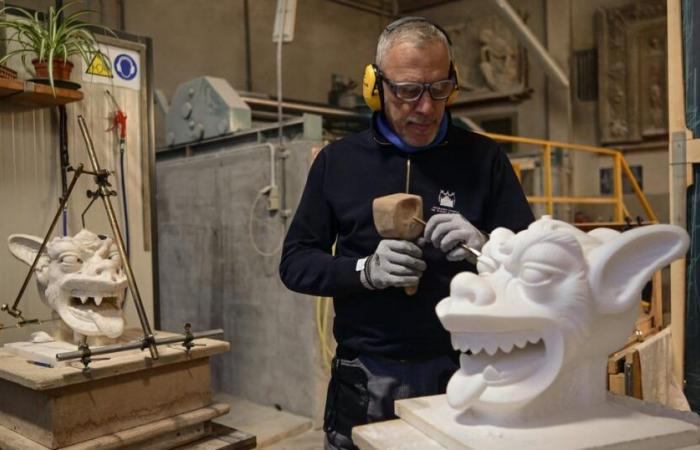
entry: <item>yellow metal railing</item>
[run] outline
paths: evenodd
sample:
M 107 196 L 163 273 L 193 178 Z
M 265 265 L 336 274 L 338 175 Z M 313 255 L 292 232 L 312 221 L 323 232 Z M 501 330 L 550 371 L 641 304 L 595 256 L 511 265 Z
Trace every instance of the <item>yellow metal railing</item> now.
M 609 204 L 614 205 L 614 222 L 623 223 L 624 217 L 630 215 L 623 201 L 623 175 L 627 178 L 634 193 L 644 210 L 649 222 L 658 222 L 657 217 L 635 178 L 621 151 L 614 149 L 568 143 L 490 133 L 482 133 L 497 141 L 519 143 L 539 146 L 543 152 L 543 196 L 527 196 L 529 203 L 546 204 L 546 214 L 553 214 L 555 203 L 592 204 Z M 607 155 L 613 158 L 613 196 L 554 196 L 552 184 L 552 166 L 551 161 L 553 148 Z

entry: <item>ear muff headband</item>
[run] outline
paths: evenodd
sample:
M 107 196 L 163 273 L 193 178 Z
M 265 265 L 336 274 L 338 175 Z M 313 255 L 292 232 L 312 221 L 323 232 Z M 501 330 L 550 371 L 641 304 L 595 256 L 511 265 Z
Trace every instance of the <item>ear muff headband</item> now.
M 372 111 L 381 111 L 383 103 L 383 95 L 381 79 L 378 67 L 374 64 L 368 64 L 365 68 L 363 79 L 363 98 Z M 384 31 L 390 33 L 404 24 L 412 22 L 425 22 L 431 24 L 443 34 L 451 49 L 452 43 L 448 34 L 443 28 L 423 17 L 406 16 L 388 24 Z M 458 96 L 460 81 L 458 71 L 452 60 L 450 66 L 449 77 L 454 77 L 455 83 L 455 88 L 445 102 L 448 106 L 454 102 Z
M 424 22 L 432 25 L 436 28 L 443 34 L 451 48 L 452 43 L 450 38 L 446 31 L 439 25 L 423 17 L 415 16 L 407 16 L 396 20 L 385 27 L 385 32 L 391 33 L 397 28 L 407 23 L 414 22 Z

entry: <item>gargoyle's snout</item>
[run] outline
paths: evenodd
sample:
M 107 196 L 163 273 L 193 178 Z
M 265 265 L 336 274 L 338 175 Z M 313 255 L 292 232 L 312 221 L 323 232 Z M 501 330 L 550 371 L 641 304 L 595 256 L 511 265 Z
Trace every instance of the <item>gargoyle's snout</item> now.
M 85 274 L 88 275 L 114 282 L 119 282 L 124 278 L 122 272 L 120 265 L 118 262 L 110 260 L 98 260 L 89 265 L 89 267 Z
M 464 301 L 469 302 L 476 306 L 485 306 L 494 303 L 496 299 L 496 295 L 492 288 L 484 279 L 473 273 L 469 272 L 464 272 L 455 276 L 451 284 L 451 296 L 453 301 L 457 302 Z

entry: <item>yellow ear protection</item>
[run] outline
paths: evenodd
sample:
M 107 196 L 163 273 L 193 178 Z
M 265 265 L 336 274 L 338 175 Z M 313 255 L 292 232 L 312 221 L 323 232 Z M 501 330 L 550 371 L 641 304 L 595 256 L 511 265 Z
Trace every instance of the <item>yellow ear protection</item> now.
M 372 111 L 381 111 L 383 104 L 383 84 L 381 81 L 381 74 L 378 67 L 374 64 L 368 64 L 365 68 L 362 87 L 363 95 L 365 101 Z M 451 48 L 452 44 L 449 36 L 443 28 L 425 18 L 419 17 L 404 17 L 389 24 L 384 31 L 389 33 L 405 23 L 418 21 L 430 23 L 443 33 Z M 459 75 L 456 67 L 453 61 L 450 61 L 449 77 L 455 79 L 455 88 L 446 101 L 446 105 L 450 105 L 457 98 L 459 89 Z
M 382 83 L 380 79 L 378 67 L 374 64 L 368 64 L 365 68 L 362 87 L 363 95 L 365 101 L 372 111 L 380 111 L 382 108 L 383 98 L 383 92 L 380 93 Z

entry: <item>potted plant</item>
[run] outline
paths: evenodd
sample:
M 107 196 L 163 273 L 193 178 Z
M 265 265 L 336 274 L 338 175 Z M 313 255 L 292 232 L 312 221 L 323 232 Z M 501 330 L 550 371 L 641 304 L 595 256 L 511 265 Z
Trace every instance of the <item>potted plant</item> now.
M 31 61 L 34 66 L 36 77 L 47 79 L 55 95 L 55 80 L 68 80 L 73 66 L 69 58 L 74 55 L 79 55 L 88 66 L 96 54 L 100 53 L 98 43 L 89 28 L 101 28 L 114 35 L 112 31 L 105 27 L 86 23 L 79 20 L 81 16 L 91 12 L 87 10 L 81 10 L 65 15 L 67 9 L 76 3 L 69 3 L 58 9 L 50 6 L 46 13 L 30 12 L 20 7 L 7 7 L 0 9 L 0 30 L 7 29 L 7 35 L 4 39 L 8 45 L 8 51 L 0 60 L 0 65 L 15 55 L 20 55 L 25 67 L 27 57 L 32 57 Z M 17 15 L 18 19 L 8 19 L 6 13 Z M 109 60 L 105 56 L 104 61 L 109 66 Z

